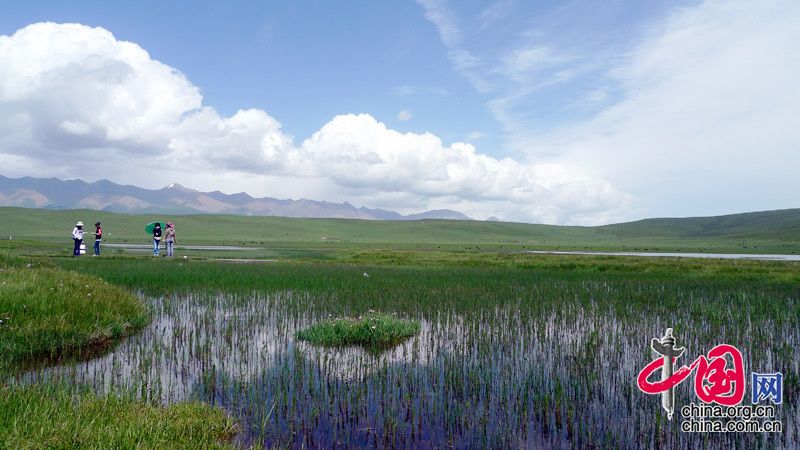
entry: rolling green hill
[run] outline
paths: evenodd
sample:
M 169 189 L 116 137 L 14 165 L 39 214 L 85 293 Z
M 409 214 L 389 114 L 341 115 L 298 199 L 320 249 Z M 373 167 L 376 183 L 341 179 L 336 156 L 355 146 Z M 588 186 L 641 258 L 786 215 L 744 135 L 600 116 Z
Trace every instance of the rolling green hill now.
M 800 209 L 747 213 L 723 216 L 675 219 L 649 219 L 627 223 L 595 227 L 578 227 L 496 222 L 433 220 L 405 221 L 378 221 L 343 219 L 303 219 L 259 216 L 195 215 L 164 217 L 149 215 L 134 215 L 85 210 L 58 211 L 17 208 L 0 208 L 0 221 L 3 225 L 2 237 L 49 242 L 69 242 L 71 230 L 77 220 L 82 220 L 91 232 L 95 221 L 100 220 L 106 233 L 106 242 L 148 243 L 150 237 L 143 231 L 146 223 L 156 220 L 175 220 L 179 241 L 183 244 L 239 244 L 263 246 L 291 243 L 318 244 L 322 246 L 392 244 L 399 245 L 490 246 L 511 249 L 613 249 L 669 251 L 719 251 L 749 253 L 792 253 L 800 250 Z
M 772 238 L 792 240 L 797 240 L 800 235 L 800 209 L 781 210 L 745 213 L 708 217 L 644 219 L 639 221 L 600 227 L 618 236 L 632 237 L 639 236 L 714 237 L 749 238 Z

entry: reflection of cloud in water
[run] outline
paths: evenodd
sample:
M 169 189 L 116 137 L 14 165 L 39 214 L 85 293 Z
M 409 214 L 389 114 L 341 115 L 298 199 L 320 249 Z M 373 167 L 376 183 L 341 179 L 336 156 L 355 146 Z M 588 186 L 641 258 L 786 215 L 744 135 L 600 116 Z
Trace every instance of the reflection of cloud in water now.
M 196 386 L 207 382 L 206 376 L 211 373 L 237 383 L 260 383 L 266 372 L 286 366 L 295 351 L 327 377 L 343 381 L 362 380 L 383 368 L 394 365 L 439 366 L 442 358 L 456 358 L 466 362 L 488 357 L 494 365 L 515 367 L 515 376 L 521 376 L 534 364 L 551 376 L 564 376 L 565 367 L 560 362 L 574 357 L 607 359 L 613 347 L 600 344 L 593 355 L 584 353 L 586 335 L 593 331 L 618 333 L 614 322 L 600 324 L 597 317 L 579 310 L 562 317 L 550 315 L 535 326 L 540 331 L 529 336 L 528 340 L 512 337 L 513 331 L 526 326 L 513 308 L 499 307 L 489 313 L 486 321 L 476 320 L 467 325 L 462 316 L 449 312 L 421 320 L 421 332 L 391 349 L 374 355 L 358 346 L 338 348 L 317 347 L 305 342 L 295 342 L 294 332 L 321 320 L 301 305 L 314 305 L 314 300 L 307 295 L 287 291 L 266 295 L 255 295 L 251 297 L 209 296 L 190 296 L 151 300 L 154 320 L 142 332 L 123 341 L 112 352 L 85 362 L 66 364 L 30 372 L 22 376 L 23 382 L 53 379 L 91 385 L 102 392 L 134 389 L 139 397 L 166 402 L 182 401 L 193 396 Z M 475 338 L 486 340 L 496 351 L 484 356 Z M 559 352 L 553 352 L 553 342 L 558 342 Z M 508 324 L 506 328 L 497 328 L 496 323 Z M 626 367 L 626 372 L 632 372 L 634 367 Z
M 32 371 L 17 377 L 24 383 L 48 380 L 65 380 L 71 383 L 91 385 L 100 392 L 134 390 L 139 397 L 169 403 L 191 398 L 197 383 L 203 383 L 206 374 L 215 373 L 244 384 L 258 378 L 275 366 L 283 366 L 296 347 L 310 360 L 318 360 L 326 373 L 343 380 L 361 379 L 384 365 L 409 362 L 428 364 L 441 352 L 451 350 L 456 342 L 463 339 L 463 320 L 448 316 L 437 325 L 425 320 L 421 324 L 421 333 L 394 348 L 377 355 L 370 354 L 359 347 L 334 349 L 316 348 L 305 343 L 295 344 L 294 332 L 318 321 L 306 311 L 293 314 L 287 310 L 284 303 L 297 301 L 300 294 L 283 292 L 265 296 L 256 296 L 245 298 L 191 296 L 150 300 L 153 311 L 153 320 L 143 331 L 124 340 L 109 353 L 84 362 L 70 363 Z
M 762 321 L 758 329 L 714 326 L 694 318 L 691 310 L 677 310 L 669 316 L 657 317 L 637 313 L 639 306 L 610 309 L 602 302 L 610 286 L 600 283 L 582 285 L 593 299 L 584 301 L 565 300 L 560 307 L 532 302 L 509 303 L 459 310 L 426 311 L 420 334 L 376 356 L 359 347 L 323 348 L 294 342 L 294 332 L 322 319 L 326 298 L 288 291 L 252 296 L 192 296 L 151 300 L 154 321 L 139 334 L 121 342 L 111 353 L 83 362 L 34 371 L 21 376 L 23 382 L 53 380 L 92 385 L 101 392 L 134 390 L 140 397 L 169 403 L 195 397 L 223 407 L 242 422 L 242 446 L 262 437 L 264 445 L 305 444 L 303 433 L 286 434 L 299 423 L 318 440 L 314 446 L 330 448 L 344 441 L 358 447 L 389 422 L 403 425 L 396 430 L 410 440 L 413 432 L 422 441 L 406 440 L 397 447 L 430 446 L 528 448 L 583 447 L 603 436 L 623 437 L 621 441 L 601 441 L 605 446 L 654 447 L 660 438 L 652 433 L 653 418 L 660 404 L 643 400 L 634 383 L 639 369 L 653 358 L 648 340 L 662 334 L 665 325 L 680 325 L 679 341 L 693 355 L 702 354 L 715 342 L 749 342 L 754 338 L 762 339 L 759 351 L 743 350 L 753 367 L 770 367 L 773 362 L 787 374 L 798 361 L 763 345 L 764 339 L 794 345 L 799 335 L 794 322 Z M 788 398 L 782 411 L 787 448 L 797 448 L 797 402 Z M 699 448 L 691 435 L 677 434 L 672 447 Z M 676 399 L 684 405 L 692 396 L 688 383 L 677 390 Z M 572 423 L 579 438 L 559 432 L 559 423 Z M 712 447 L 729 448 L 734 441 L 720 434 Z M 494 436 L 496 445 L 486 444 L 485 436 Z
M 167 298 L 149 301 L 153 309 L 153 321 L 141 332 L 124 340 L 109 353 L 85 362 L 65 364 L 29 372 L 20 376 L 21 382 L 35 382 L 52 379 L 91 385 L 101 392 L 107 392 L 134 389 L 139 397 L 167 402 L 181 401 L 189 398 L 195 385 L 210 371 L 222 372 L 237 380 L 247 380 L 268 368 L 285 354 L 291 345 L 295 328 L 289 317 L 280 317 L 274 305 L 289 298 L 292 294 L 287 292 L 267 297 L 253 297 L 245 301 L 221 296 L 209 299 L 190 296 L 176 299 Z

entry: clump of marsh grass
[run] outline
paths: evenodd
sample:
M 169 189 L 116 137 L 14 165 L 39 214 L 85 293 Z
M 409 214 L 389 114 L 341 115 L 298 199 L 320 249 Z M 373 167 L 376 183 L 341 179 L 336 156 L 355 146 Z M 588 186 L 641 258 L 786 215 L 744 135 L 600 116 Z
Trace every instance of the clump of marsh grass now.
M 329 347 L 337 347 L 358 345 L 372 351 L 378 351 L 390 348 L 420 332 L 420 325 L 418 321 L 403 319 L 388 314 L 371 312 L 366 315 L 355 318 L 336 318 L 322 321 L 296 333 L 296 338 L 317 345 Z

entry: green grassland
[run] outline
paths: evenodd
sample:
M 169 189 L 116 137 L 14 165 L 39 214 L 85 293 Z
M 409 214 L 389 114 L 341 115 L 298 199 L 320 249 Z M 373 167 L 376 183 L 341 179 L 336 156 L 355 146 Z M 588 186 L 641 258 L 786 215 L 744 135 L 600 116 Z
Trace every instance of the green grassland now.
M 18 367 L 26 361 L 45 358 L 54 359 L 87 349 L 100 349 L 109 345 L 114 341 L 144 326 L 149 320 L 148 313 L 139 300 L 128 292 L 97 278 L 67 271 L 36 267 L 36 263 L 16 266 L 6 264 L 0 270 L 0 373 L 12 367 Z
M 235 317 L 249 317 L 246 307 L 273 311 L 284 320 L 277 329 L 291 329 L 289 324 L 308 316 L 306 324 L 325 323 L 328 317 L 367 316 L 372 309 L 431 324 L 437 333 L 419 344 L 446 341 L 447 325 L 459 327 L 456 347 L 430 362 L 411 362 L 384 367 L 364 382 L 338 382 L 320 374 L 332 368 L 357 371 L 357 367 L 336 365 L 336 348 L 328 359 L 307 361 L 294 352 L 254 380 L 245 384 L 216 375 L 203 398 L 211 403 L 222 393 L 235 392 L 227 407 L 234 409 L 256 445 L 302 445 L 304 433 L 329 433 L 386 426 L 379 434 L 388 439 L 396 422 L 404 425 L 408 404 L 418 405 L 412 412 L 464 446 L 513 448 L 511 423 L 529 420 L 568 433 L 573 447 L 657 448 L 664 439 L 675 440 L 674 449 L 700 446 L 702 438 L 659 423 L 659 403 L 637 392 L 629 366 L 650 362 L 649 339 L 673 326 L 695 355 L 723 340 L 746 349 L 749 365 L 782 372 L 785 377 L 785 406 L 779 419 L 788 426 L 794 423 L 800 376 L 796 370 L 796 331 L 800 317 L 800 262 L 704 260 L 450 252 L 374 250 L 328 261 L 284 261 L 262 264 L 229 263 L 192 259 L 175 261 L 162 258 L 54 258 L 50 261 L 64 269 L 93 275 L 115 284 L 173 304 L 199 300 L 205 309 L 200 319 L 215 323 L 235 312 Z M 754 436 L 714 435 L 705 444 L 710 448 L 754 448 Z M 245 319 L 224 326 L 233 341 L 264 321 Z M 370 422 L 369 399 L 386 406 L 386 421 Z M 763 446 L 791 448 L 796 441 L 781 442 L 771 435 Z M 558 447 L 558 432 L 542 438 L 542 447 Z M 487 434 L 485 442 L 468 434 L 471 428 Z M 319 417 L 331 417 L 332 426 L 314 425 Z M 263 305 L 257 301 L 275 294 L 280 300 Z M 290 434 L 282 424 L 306 424 Z M 344 414 L 337 408 L 345 403 L 356 416 Z M 142 373 L 143 385 L 158 382 Z M 193 351 L 214 354 L 211 345 Z M 608 426 L 607 414 L 621 417 Z M 526 366 L 532 359 L 551 362 Z M 487 423 L 503 424 L 493 430 L 485 428 Z M 591 412 L 602 401 L 602 414 Z M 522 344 L 540 342 L 542 347 Z
M 173 292 L 186 293 L 199 291 L 245 293 L 257 291 L 277 291 L 299 288 L 311 292 L 345 290 L 339 302 L 350 302 L 349 297 L 380 297 L 396 290 L 398 299 L 435 285 L 482 285 L 490 280 L 525 279 L 527 284 L 543 280 L 605 280 L 670 283 L 731 283 L 738 286 L 750 283 L 757 285 L 778 285 L 800 288 L 800 262 L 777 262 L 742 260 L 693 259 L 664 259 L 637 257 L 504 254 L 477 254 L 448 252 L 370 251 L 331 261 L 284 261 L 261 264 L 255 263 L 242 264 L 191 259 L 178 261 L 165 259 L 122 257 L 97 259 L 83 258 L 57 258 L 50 260 L 64 269 L 97 276 L 113 284 L 154 296 Z M 383 295 L 371 294 L 362 290 L 379 288 Z M 371 276 L 365 280 L 364 271 Z
M 18 388 L 0 387 L 0 447 L 13 449 L 34 448 L 90 448 L 94 449 L 129 448 L 163 448 L 186 449 L 211 448 L 233 448 L 228 443 L 236 431 L 235 424 L 219 409 L 198 403 L 185 403 L 165 407 L 145 404 L 126 398 L 114 396 L 99 397 L 87 391 L 76 396 L 61 385 Z
M 87 391 L 76 396 L 71 389 L 57 385 L 14 387 L 4 385 L 5 376 L 38 365 L 71 359 L 87 358 L 109 349 L 121 338 L 142 328 L 150 319 L 149 313 L 141 301 L 129 292 L 96 277 L 55 268 L 46 259 L 30 260 L 0 252 L 0 448 L 226 448 L 235 431 L 234 423 L 219 409 L 196 403 L 160 407 L 113 395 L 100 397 Z
M 269 247 L 269 251 L 258 253 L 260 257 L 306 256 L 323 258 L 346 249 L 382 249 L 476 251 L 561 250 L 618 250 L 752 253 L 797 253 L 800 249 L 800 209 L 752 213 L 706 218 L 668 219 L 651 219 L 635 222 L 597 227 L 578 227 L 495 222 L 437 220 L 405 221 L 373 221 L 342 219 L 303 219 L 272 217 L 253 217 L 222 215 L 192 215 L 167 217 L 151 215 L 131 215 L 85 210 L 56 211 L 16 208 L 0 208 L 0 221 L 5 227 L 1 237 L 64 245 L 71 244 L 70 233 L 75 222 L 82 219 L 90 232 L 95 221 L 103 222 L 106 243 L 148 243 L 148 237 L 144 232 L 144 225 L 153 220 L 175 220 L 180 244 L 221 244 Z
M 50 211 L 0 207 L 0 216 L 12 239 L 0 240 L 0 349 L 5 369 L 36 358 L 51 360 L 82 349 L 106 350 L 121 337 L 142 328 L 154 312 L 143 310 L 141 300 L 150 299 L 167 310 L 193 298 L 204 308 L 239 308 L 275 294 L 284 300 L 256 308 L 279 310 L 280 323 L 323 323 L 330 317 L 369 316 L 371 309 L 426 323 L 435 331 L 438 323 L 463 324 L 460 352 L 472 358 L 442 356 L 436 365 L 386 367 L 367 384 L 305 383 L 322 370 L 311 361 L 297 366 L 294 354 L 273 376 L 287 387 L 267 401 L 231 405 L 254 444 L 307 445 L 302 432 L 325 433 L 315 418 L 330 417 L 342 431 L 355 424 L 331 406 L 349 404 L 356 411 L 367 411 L 362 399 L 378 396 L 394 413 L 417 401 L 417 410 L 464 446 L 479 445 L 457 425 L 486 432 L 485 446 L 511 446 L 506 428 L 482 429 L 483 424 L 535 421 L 545 427 L 568 429 L 574 446 L 628 447 L 627 424 L 613 425 L 602 436 L 593 433 L 607 422 L 592 415 L 592 401 L 603 401 L 632 423 L 642 446 L 660 446 L 665 432 L 652 422 L 654 414 L 626 397 L 607 398 L 603 384 L 586 372 L 587 367 L 597 367 L 616 378 L 626 361 L 611 346 L 634 342 L 635 356 L 648 358 L 647 341 L 667 325 L 692 338 L 693 349 L 705 348 L 721 339 L 747 347 L 755 368 L 770 362 L 786 376 L 785 418 L 797 409 L 799 376 L 796 370 L 796 331 L 800 317 L 800 262 L 664 259 L 633 257 L 524 254 L 529 249 L 565 249 L 792 253 L 800 250 L 797 210 L 756 213 L 735 218 L 661 219 L 594 228 L 483 222 L 438 221 L 402 222 L 196 215 L 169 218 L 177 223 L 180 243 L 262 246 L 256 251 L 180 252 L 189 256 L 268 257 L 278 261 L 262 263 L 225 262 L 194 258 L 166 259 L 106 249 L 102 258 L 70 258 L 70 232 L 76 220 L 103 222 L 107 242 L 148 243 L 143 227 L 152 217 L 85 211 Z M 218 409 L 194 403 L 160 407 L 112 394 L 105 397 L 78 387 L 46 383 L 27 387 L 6 385 L 0 376 L 0 447 L 224 447 L 235 431 L 232 420 Z M 554 339 L 538 352 L 556 362 L 528 371 L 523 342 L 538 342 L 551 320 L 583 334 L 578 347 Z M 220 393 L 258 395 L 275 387 L 237 384 L 213 374 L 208 401 L 214 405 Z M 379 394 L 371 386 L 384 386 L 381 376 L 410 369 L 394 380 L 405 395 Z M 146 391 L 158 383 L 158 371 L 132 374 Z M 711 446 L 751 446 L 755 441 L 729 441 L 727 436 L 713 436 Z M 668 436 L 689 447 L 698 445 L 694 437 L 676 432 Z M 245 333 L 255 322 L 240 329 L 232 322 L 224 324 L 227 333 Z M 484 388 L 497 382 L 504 392 L 488 396 Z M 630 379 L 620 377 L 615 388 L 628 393 Z M 607 336 L 581 327 L 599 323 Z M 603 351 L 607 359 L 602 366 L 591 356 Z M 287 422 L 305 427 L 286 435 Z M 371 413 L 359 419 L 374 431 Z M 439 401 L 447 405 L 447 416 L 437 415 Z M 176 351 L 177 338 L 160 352 Z M 402 419 L 386 416 L 388 426 Z M 370 338 L 371 328 L 355 336 Z M 546 437 L 543 445 L 560 445 Z M 342 335 L 325 332 L 325 339 Z M 211 345 L 196 350 L 211 352 Z

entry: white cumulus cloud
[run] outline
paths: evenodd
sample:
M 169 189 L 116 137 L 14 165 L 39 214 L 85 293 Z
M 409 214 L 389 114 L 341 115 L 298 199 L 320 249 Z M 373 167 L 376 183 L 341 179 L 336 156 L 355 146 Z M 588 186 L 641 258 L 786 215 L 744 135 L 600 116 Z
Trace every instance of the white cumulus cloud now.
M 118 40 L 108 30 L 76 24 L 37 23 L 0 38 L 0 159 L 3 175 L 60 176 L 92 180 L 102 178 L 149 187 L 159 187 L 174 179 L 202 190 L 247 191 L 254 195 L 305 197 L 413 212 L 435 208 L 453 208 L 478 218 L 497 216 L 507 220 L 559 223 L 596 223 L 624 219 L 631 198 L 604 181 L 556 163 L 540 164 L 487 156 L 468 143 L 446 143 L 431 133 L 400 133 L 367 114 L 337 116 L 299 145 L 268 112 L 258 109 L 241 110 L 226 118 L 204 103 L 199 90 L 179 71 L 154 59 L 137 44 Z

